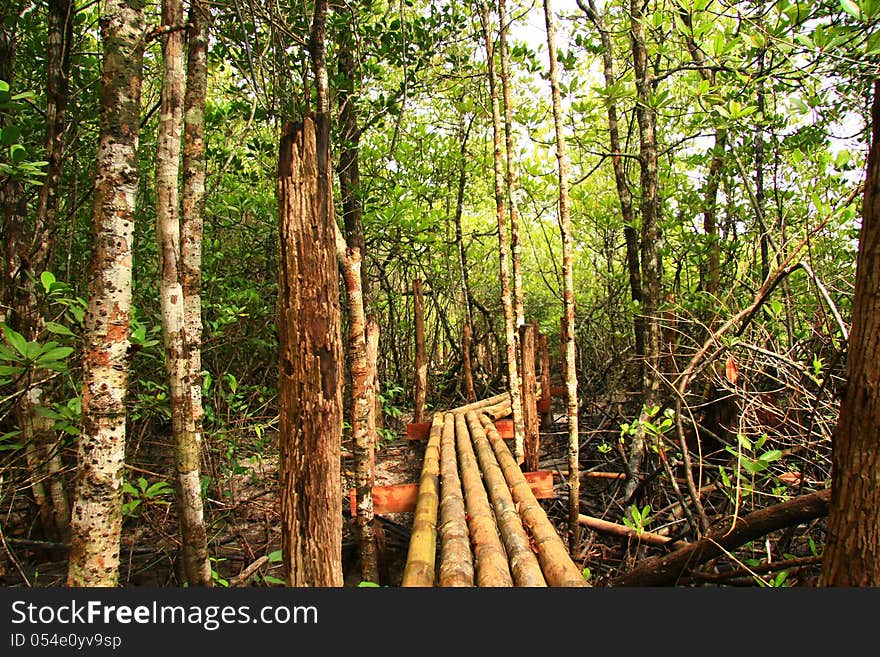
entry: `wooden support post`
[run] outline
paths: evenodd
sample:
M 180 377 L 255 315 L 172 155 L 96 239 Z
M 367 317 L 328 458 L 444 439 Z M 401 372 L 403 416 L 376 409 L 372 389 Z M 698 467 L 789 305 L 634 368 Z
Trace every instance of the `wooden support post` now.
M 550 428 L 552 421 L 552 408 L 551 401 L 552 395 L 550 369 L 550 361 L 547 336 L 539 332 L 538 337 L 538 348 L 541 372 L 540 371 L 541 397 L 538 407 L 538 411 L 542 419 L 542 425 L 545 430 Z
M 539 423 L 536 398 L 535 394 L 537 381 L 535 365 L 535 354 L 537 323 L 534 319 L 529 323 L 520 327 L 521 354 L 522 400 L 524 432 L 524 458 L 525 470 L 534 471 L 539 470 L 539 452 L 540 446 Z
M 414 399 L 414 423 L 420 423 L 424 421 L 424 411 L 427 382 L 427 363 L 425 341 L 424 310 L 424 301 L 422 289 L 422 281 L 414 278 L 413 283 L 415 338 L 415 370 L 416 368 Z
M 471 348 L 472 332 L 470 325 L 466 320 L 463 326 L 462 348 L 463 354 L 463 374 L 464 378 L 466 395 L 469 403 L 475 402 L 476 400 L 472 368 Z

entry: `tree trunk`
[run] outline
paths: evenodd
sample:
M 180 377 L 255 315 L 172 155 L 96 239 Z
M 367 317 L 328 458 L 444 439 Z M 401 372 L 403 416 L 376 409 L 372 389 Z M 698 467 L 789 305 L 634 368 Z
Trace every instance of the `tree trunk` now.
M 565 364 L 565 383 L 567 391 L 568 447 L 569 529 L 569 550 L 573 555 L 579 547 L 580 542 L 579 505 L 579 449 L 578 402 L 575 341 L 576 336 L 573 267 L 573 242 L 571 224 L 568 179 L 568 159 L 563 127 L 563 121 L 555 38 L 555 21 L 549 0 L 544 0 L 544 9 L 547 37 L 558 171 L 559 199 L 558 208 L 563 247 L 564 323 L 565 327 L 563 348 Z
M 656 137 L 656 116 L 651 104 L 653 81 L 649 67 L 643 21 L 644 0 L 632 0 L 630 5 L 631 43 L 637 94 L 636 113 L 640 137 L 640 150 L 639 155 L 641 196 L 640 209 L 642 222 L 641 235 L 641 263 L 643 290 L 642 310 L 644 334 L 644 365 L 642 373 L 643 408 L 640 414 L 638 432 L 633 438 L 628 466 L 630 477 L 625 488 L 625 497 L 629 498 L 638 486 L 638 476 L 646 456 L 644 423 L 651 419 L 646 411 L 660 402 L 660 349 L 659 309 L 661 294 L 661 233 L 659 223 L 660 210 L 658 160 Z
M 472 350 L 471 346 L 472 340 L 471 327 L 470 323 L 465 320 L 462 331 L 463 373 L 465 384 L 466 395 L 468 402 L 472 402 L 476 401 L 476 395 L 474 385 L 472 366 Z
M 632 198 L 625 170 L 619 132 L 617 107 L 611 98 L 607 100 L 607 109 L 612 165 L 621 213 L 626 250 L 626 259 L 631 299 L 640 305 L 643 297 L 641 276 L 640 253 Z M 603 73 L 606 87 L 611 87 L 616 83 L 611 37 L 604 24 L 603 19 L 592 0 L 585 6 L 582 0 L 578 0 L 579 7 L 584 11 L 595 26 L 599 34 L 602 47 Z M 644 356 L 644 323 L 639 311 L 634 316 L 633 323 L 636 355 L 639 359 Z
M 424 301 L 422 289 L 422 280 L 414 279 L 412 285 L 413 289 L 414 309 L 415 344 L 415 372 L 414 405 L 414 417 L 413 422 L 420 423 L 424 421 L 424 412 L 427 382 L 427 360 L 425 338 L 424 311 Z
M 847 384 L 833 443 L 832 468 L 832 495 L 823 565 L 822 583 L 829 586 L 880 586 L 880 441 L 877 436 L 880 425 L 880 333 L 880 81 L 875 81 L 872 111 L 872 140 L 868 158 L 862 214 L 850 337 L 847 358 Z
M 506 199 L 504 191 L 504 168 L 502 158 L 502 126 L 495 69 L 494 47 L 490 27 L 489 7 L 486 0 L 481 1 L 481 19 L 486 48 L 493 124 L 493 151 L 494 189 L 499 245 L 499 263 L 501 290 L 505 329 L 508 384 L 512 401 L 514 428 L 514 455 L 518 462 L 522 463 L 524 459 L 524 432 L 517 350 L 518 352 L 515 311 L 510 285 L 509 242 L 507 232 L 507 218 Z
M 550 360 L 547 336 L 539 332 L 538 339 L 538 348 L 541 367 L 541 376 L 540 378 L 541 390 L 542 416 L 542 424 L 545 429 L 549 429 L 552 422 L 552 396 L 550 366 Z
M 342 496 L 340 473 L 342 413 L 341 407 L 342 361 L 340 315 L 335 248 L 335 221 L 327 169 L 319 170 L 315 122 L 308 116 L 301 125 L 286 125 L 282 138 L 279 157 L 280 287 L 278 322 L 280 358 L 279 391 L 281 474 L 282 546 L 286 579 L 289 586 L 341 586 L 341 514 L 337 512 Z
M 524 429 L 525 429 L 524 442 L 525 467 L 526 471 L 537 471 L 539 467 L 540 437 L 539 431 L 540 427 L 537 405 L 536 394 L 537 377 L 536 372 L 536 344 L 537 322 L 533 319 L 531 323 L 520 327 L 520 335 L 522 362 L 521 368 Z
M 364 581 L 379 583 L 376 537 L 373 531 L 374 518 L 372 492 L 374 477 L 372 465 L 373 446 L 375 441 L 375 423 L 370 417 L 375 411 L 374 398 L 369 389 L 374 376 L 370 369 L 367 346 L 368 338 L 361 275 L 361 258 L 358 250 L 349 246 L 346 250 L 344 271 L 349 307 L 349 344 L 348 357 L 352 383 L 351 425 L 354 448 L 356 479 L 356 520 L 359 536 L 361 576 Z
M 205 113 L 208 73 L 207 66 L 210 8 L 203 0 L 193 0 L 190 12 L 186 89 L 184 97 L 183 132 L 183 174 L 181 232 L 181 279 L 185 344 L 186 378 L 184 389 L 186 408 L 185 435 L 190 442 L 185 450 L 181 450 L 178 464 L 179 488 L 183 496 L 180 503 L 186 519 L 184 540 L 189 542 L 184 549 L 186 572 L 191 585 L 210 586 L 212 582 L 201 491 L 200 459 L 203 437 L 203 417 L 201 361 L 202 322 L 201 315 L 201 274 L 206 165 L 205 158 Z
M 157 142 L 156 177 L 157 221 L 156 230 L 159 261 L 160 288 L 166 369 L 169 382 L 172 428 L 175 446 L 175 462 L 177 474 L 178 516 L 184 574 L 190 586 L 211 585 L 211 572 L 207 549 L 199 464 L 201 437 L 191 417 L 191 375 L 186 331 L 178 183 L 181 161 L 181 139 L 183 123 L 184 88 L 184 31 L 174 29 L 162 35 L 163 65 L 163 80 Z M 176 27 L 183 23 L 183 3 L 179 0 L 162 0 L 162 25 Z
M 1 194 L 7 211 L 8 270 L 7 275 L 9 282 L 7 305 L 13 310 L 5 322 L 29 341 L 36 341 L 43 328 L 44 320 L 38 307 L 34 280 L 50 266 L 57 223 L 58 200 L 60 196 L 65 132 L 74 8 L 68 0 L 53 0 L 48 3 L 46 67 L 46 124 L 45 141 L 46 174 L 38 195 L 34 230 L 30 235 L 25 227 L 26 210 L 20 182 L 10 179 Z M 36 369 L 16 384 L 20 395 L 16 408 L 16 416 L 25 450 L 31 484 L 44 534 L 51 540 L 69 541 L 70 508 L 61 471 L 60 439 L 53 430 L 53 421 L 38 411 L 46 405 L 44 383 L 48 372 Z M 11 83 L 14 71 L 15 47 L 11 43 L 3 58 L 1 78 Z
M 132 268 L 132 248 L 135 200 L 138 185 L 137 152 L 139 130 L 144 28 L 143 4 L 138 0 L 107 0 L 101 21 L 104 55 L 101 98 L 101 134 L 98 151 L 93 222 L 95 241 L 90 272 L 88 309 L 85 317 L 82 401 L 82 430 L 79 438 L 78 465 L 71 524 L 71 547 L 67 582 L 69 586 L 116 586 L 118 579 L 126 412 L 124 400 L 127 390 Z
M 467 177 L 467 144 L 472 124 L 472 120 L 461 126 L 459 169 L 459 173 L 455 212 L 455 233 L 464 302 L 463 351 L 463 368 L 467 398 L 470 403 L 476 401 L 476 394 L 474 388 L 471 352 L 471 344 L 473 336 L 473 320 L 470 295 L 466 248 L 464 244 L 461 221 L 464 207 L 464 199 Z
M 505 138 L 507 195 L 511 234 L 510 241 L 513 279 L 513 296 L 515 323 L 517 327 L 524 325 L 525 321 L 521 247 L 519 231 L 520 220 L 516 196 L 518 186 L 513 131 L 513 116 L 511 94 L 510 67 L 507 40 L 507 34 L 509 26 L 505 0 L 498 0 L 499 27 L 500 75 L 502 86 Z
M 339 46 L 338 65 L 342 83 L 338 91 L 339 117 L 339 136 L 340 142 L 338 174 L 342 198 L 343 220 L 346 241 L 349 246 L 358 249 L 362 263 L 366 258 L 366 247 L 362 222 L 363 204 L 361 200 L 359 154 L 360 129 L 358 123 L 358 106 L 360 79 L 358 64 L 356 57 L 356 45 L 353 41 L 355 27 L 350 21 L 342 32 Z M 362 271 L 361 282 L 365 312 L 369 309 L 370 290 L 368 277 Z

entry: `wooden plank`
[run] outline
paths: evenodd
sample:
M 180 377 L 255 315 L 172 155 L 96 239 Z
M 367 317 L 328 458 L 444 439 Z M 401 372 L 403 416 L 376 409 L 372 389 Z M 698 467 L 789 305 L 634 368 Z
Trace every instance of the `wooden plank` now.
M 503 439 L 514 439 L 514 428 L 512 419 L 499 419 L 494 422 L 496 428 Z
M 387 513 L 410 512 L 414 511 L 417 502 L 419 483 L 374 486 L 372 490 L 374 513 L 379 514 Z M 537 499 L 550 499 L 555 496 L 553 485 L 553 470 L 523 473 Z M 354 488 L 349 491 L 350 511 L 352 515 L 356 515 L 356 492 Z
M 420 423 L 411 423 L 407 424 L 406 429 L 407 438 L 410 440 L 424 440 L 428 438 L 431 422 L 422 422 Z
M 409 423 L 406 427 L 406 431 L 407 439 L 416 441 L 427 439 L 431 423 Z M 514 439 L 513 421 L 510 419 L 500 419 L 495 422 L 496 427 L 503 439 Z
M 550 499 L 555 497 L 553 482 L 553 471 L 545 470 L 546 471 L 524 472 L 523 474 L 533 493 L 537 499 Z

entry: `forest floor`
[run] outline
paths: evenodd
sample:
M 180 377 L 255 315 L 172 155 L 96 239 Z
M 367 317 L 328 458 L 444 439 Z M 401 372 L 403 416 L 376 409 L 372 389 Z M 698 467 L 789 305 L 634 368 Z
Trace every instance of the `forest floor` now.
M 281 539 L 276 435 L 242 430 L 236 448 L 240 457 L 224 460 L 222 473 L 207 463 L 219 484 L 209 488 L 209 548 L 217 586 L 270 586 L 283 584 L 280 560 Z M 179 545 L 174 508 L 169 495 L 153 497 L 141 496 L 141 503 L 124 520 L 120 562 L 120 586 L 177 587 L 183 580 L 179 571 Z M 65 546 L 40 541 L 33 520 L 36 516 L 27 495 L 20 495 L 1 510 L 0 586 L 63 586 L 66 578 L 67 558 Z M 624 472 L 621 453 L 617 449 L 621 423 L 634 416 L 637 395 L 619 395 L 583 405 L 580 417 L 581 472 Z M 589 567 L 591 584 L 602 587 L 646 557 L 668 553 L 665 548 L 646 545 L 637 540 L 584 530 L 574 561 L 581 568 Z M 561 536 L 566 537 L 568 497 L 566 482 L 568 430 L 562 400 L 554 398 L 551 422 L 541 432 L 540 469 L 553 471 L 555 498 L 540 501 Z M 406 416 L 396 420 L 397 437 L 377 449 L 376 485 L 419 482 L 426 442 L 407 440 L 403 430 Z M 393 513 L 379 517 L 384 536 L 384 556 L 381 567 L 381 585 L 399 587 L 406 561 L 413 513 Z M 626 515 L 622 503 L 623 480 L 585 476 L 581 481 L 580 513 L 622 523 Z M 170 439 L 143 441 L 138 447 L 137 468 L 130 468 L 128 480 L 174 481 Z M 357 587 L 361 582 L 354 520 L 346 503 L 343 509 L 343 566 L 345 586 Z M 650 498 L 658 513 L 650 531 L 675 537 L 687 529 L 684 519 L 660 514 L 661 503 L 674 505 L 676 497 L 657 480 Z M 780 559 L 786 551 L 809 558 L 806 531 L 774 537 L 774 558 Z M 812 585 L 819 570 L 815 564 L 792 572 L 787 585 Z M 771 556 L 769 538 L 740 552 L 739 561 Z M 342 465 L 345 492 L 354 487 L 354 462 L 345 450 Z M 754 587 L 761 583 L 747 577 L 729 583 Z M 717 509 L 720 518 L 725 512 L 722 498 Z

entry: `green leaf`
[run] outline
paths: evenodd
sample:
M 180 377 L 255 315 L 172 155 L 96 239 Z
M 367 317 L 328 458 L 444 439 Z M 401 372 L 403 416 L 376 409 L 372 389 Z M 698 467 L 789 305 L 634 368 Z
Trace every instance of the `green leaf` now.
M 856 2 L 852 0 L 839 0 L 840 4 L 844 11 L 845 11 L 858 20 L 862 20 L 862 15 L 861 10 Z
M 762 471 L 767 469 L 769 463 L 760 460 L 756 461 L 752 461 L 751 459 L 743 459 L 742 464 L 743 468 L 752 474 L 756 474 Z
M 43 271 L 40 276 L 41 282 L 46 292 L 50 292 L 52 284 L 56 282 L 55 276 L 49 271 Z
M 16 165 L 20 164 L 26 159 L 27 153 L 25 149 L 22 145 L 18 144 L 13 144 L 9 149 L 9 156 L 11 161 Z
M 8 125 L 0 131 L 0 144 L 8 146 L 14 143 L 20 136 L 20 131 L 15 125 Z
M 281 562 L 283 556 L 282 554 L 282 550 L 276 550 L 269 553 L 268 558 L 269 563 L 276 563 Z
M 768 463 L 778 459 L 782 457 L 782 452 L 779 450 L 771 450 L 766 452 L 765 452 L 758 457 L 761 462 Z
M 67 358 L 74 350 L 72 347 L 54 347 L 41 354 L 40 360 L 59 360 Z
M 65 326 L 56 322 L 48 321 L 45 325 L 46 329 L 51 332 L 59 335 L 74 336 L 73 332 Z
M 8 343 L 23 357 L 27 358 L 27 342 L 23 336 L 10 327 L 4 325 L 4 334 Z

